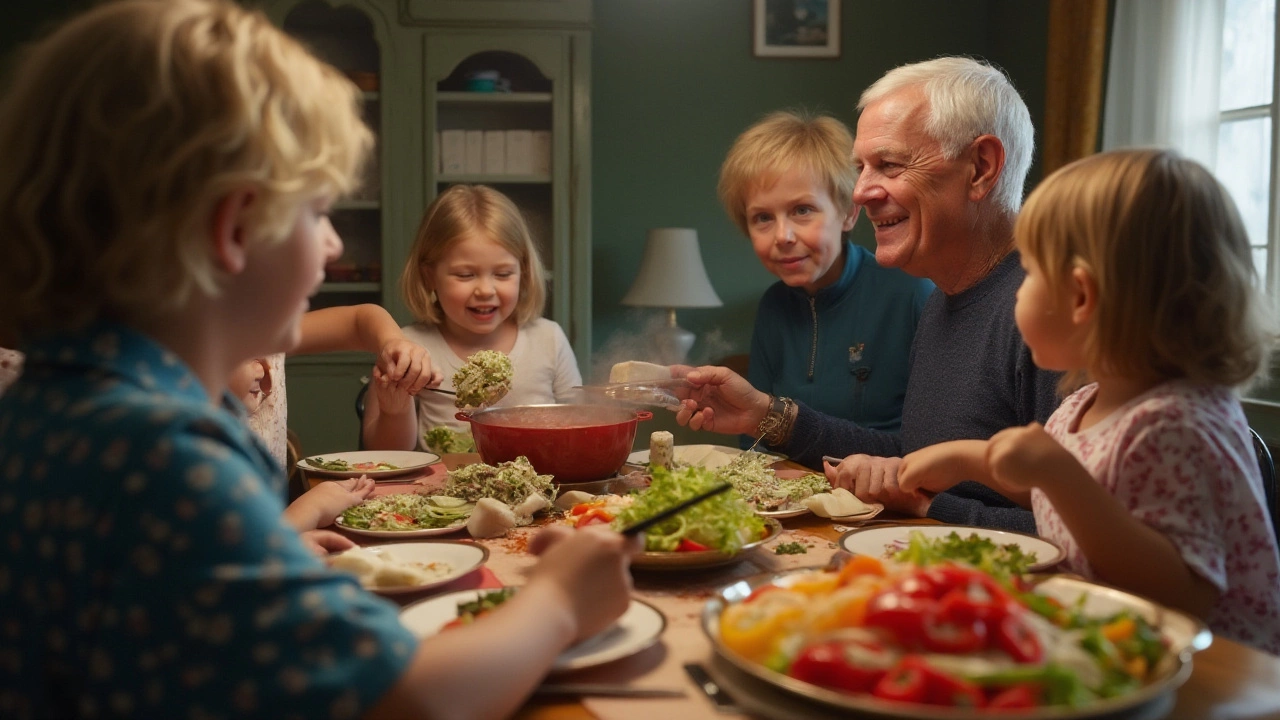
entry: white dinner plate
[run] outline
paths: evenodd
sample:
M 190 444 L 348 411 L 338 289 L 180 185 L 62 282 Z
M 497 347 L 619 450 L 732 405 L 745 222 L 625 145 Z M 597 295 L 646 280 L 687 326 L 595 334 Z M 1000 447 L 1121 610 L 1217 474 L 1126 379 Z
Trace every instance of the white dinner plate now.
M 614 625 L 562 652 L 555 660 L 550 672 L 563 672 L 597 666 L 638 653 L 656 643 L 665 628 L 666 620 L 662 613 L 648 603 L 632 598 L 629 607 Z M 494 591 L 481 589 L 455 592 L 428 599 L 405 608 L 400 614 L 401 622 L 421 639 L 439 633 L 443 626 L 457 617 L 457 604 L 472 601 L 482 594 Z
M 370 450 L 333 453 L 311 456 L 297 462 L 297 467 L 312 474 L 344 478 L 357 477 L 364 475 L 376 479 L 398 476 L 413 472 L 440 461 L 440 457 L 433 453 L 413 451 L 374 451 Z M 312 459 L 329 461 L 342 460 L 351 464 L 384 462 L 398 467 L 393 470 L 358 470 L 344 471 L 328 470 L 311 465 L 307 462 Z
M 883 511 L 884 507 L 881 503 L 867 503 L 867 509 L 863 512 L 851 515 L 828 518 L 834 523 L 847 522 L 858 522 L 871 519 Z M 778 510 L 756 510 L 757 514 L 763 517 L 779 519 L 784 519 L 796 517 L 813 512 L 804 506 L 797 508 Z
M 905 547 L 912 532 L 920 532 L 930 539 L 945 537 L 955 531 L 964 539 L 974 533 L 999 545 L 1013 544 L 1018 546 L 1024 554 L 1035 554 L 1035 561 L 1028 569 L 1033 572 L 1045 570 L 1054 566 L 1065 557 L 1063 550 L 1056 545 L 1040 538 L 1019 533 L 969 526 L 941 525 L 896 525 L 855 529 L 841 536 L 839 546 L 848 552 L 884 558 Z
M 453 533 L 465 528 L 469 519 L 463 519 L 451 525 L 438 528 L 423 528 L 407 530 L 379 530 L 355 528 L 347 525 L 343 522 L 343 518 L 339 516 L 335 521 L 335 525 L 346 532 L 353 534 L 372 538 L 391 539 L 405 539 L 429 537 Z
M 390 597 L 418 592 L 450 583 L 480 568 L 488 560 L 489 552 L 485 546 L 476 543 L 461 541 L 437 541 L 427 542 L 393 543 L 363 548 L 368 552 L 406 563 L 446 563 L 449 567 L 448 572 L 426 583 L 410 586 L 382 587 L 367 587 L 371 592 Z
M 709 469 L 715 469 L 723 466 L 742 453 L 743 449 L 726 446 L 706 444 L 674 446 L 673 451 L 674 460 L 678 463 L 700 466 Z M 649 464 L 649 449 L 632 452 L 628 457 L 627 462 L 632 465 L 645 466 Z M 762 453 L 772 458 L 776 461 L 784 460 L 785 456 L 775 453 Z

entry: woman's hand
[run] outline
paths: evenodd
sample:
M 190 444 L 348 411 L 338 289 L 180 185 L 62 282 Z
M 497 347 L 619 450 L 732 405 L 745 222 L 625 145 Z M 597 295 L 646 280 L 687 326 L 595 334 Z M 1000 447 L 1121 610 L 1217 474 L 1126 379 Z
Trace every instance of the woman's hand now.
M 767 414 L 770 401 L 768 394 L 756 390 L 747 380 L 728 368 L 713 366 L 705 366 L 694 369 L 683 366 L 673 366 L 673 374 L 683 374 L 693 387 L 676 391 L 681 398 L 681 406 L 676 415 L 677 422 L 696 430 L 705 430 L 729 434 L 742 434 L 755 435 L 761 421 Z

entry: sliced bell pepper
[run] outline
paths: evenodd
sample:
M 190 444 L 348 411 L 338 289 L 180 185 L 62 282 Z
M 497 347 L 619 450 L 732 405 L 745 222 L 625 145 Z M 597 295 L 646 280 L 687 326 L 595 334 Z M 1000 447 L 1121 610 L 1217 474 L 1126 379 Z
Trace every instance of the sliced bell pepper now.
M 898 589 L 883 591 L 872 597 L 867 605 L 863 622 L 865 626 L 885 630 L 907 649 L 914 649 L 921 646 L 924 635 L 926 618 L 935 612 L 936 602 L 930 599 L 912 596 Z
M 603 508 L 599 507 L 589 509 L 578 516 L 575 526 L 580 528 L 592 524 L 609 524 L 614 520 L 614 516 Z
M 854 641 L 828 641 L 806 647 L 791 664 L 788 673 L 793 678 L 816 685 L 852 694 L 869 692 L 886 675 L 886 668 L 875 664 L 860 664 L 853 658 L 868 653 L 883 655 L 885 651 L 884 646 Z M 856 644 L 857 648 L 849 647 Z
M 687 538 L 682 538 L 677 546 L 676 551 L 679 552 L 700 552 L 707 551 L 711 548 L 707 546 Z
M 952 707 L 980 708 L 986 706 L 986 697 L 979 685 L 966 679 L 939 670 L 921 660 L 922 671 L 925 677 L 926 688 L 924 701 L 930 704 Z
M 759 662 L 767 657 L 780 637 L 804 616 L 806 601 L 805 596 L 780 589 L 759 594 L 754 602 L 746 603 L 736 603 L 726 608 L 720 618 L 720 637 L 725 646 L 744 657 Z
M 1037 707 L 1043 703 L 1044 692 L 1042 687 L 1035 683 L 1021 683 L 998 689 L 991 697 L 986 707 L 993 710 L 1014 709 L 1025 709 Z
M 906 656 L 877 682 L 872 691 L 874 696 L 882 699 L 899 702 L 924 702 L 926 691 L 926 679 L 924 665 L 917 656 Z
M 1039 663 L 1043 656 L 1043 648 L 1038 637 L 1023 620 L 1020 613 L 1013 613 L 1005 616 L 1002 620 L 991 629 L 994 641 L 993 645 L 1006 653 L 1018 663 Z

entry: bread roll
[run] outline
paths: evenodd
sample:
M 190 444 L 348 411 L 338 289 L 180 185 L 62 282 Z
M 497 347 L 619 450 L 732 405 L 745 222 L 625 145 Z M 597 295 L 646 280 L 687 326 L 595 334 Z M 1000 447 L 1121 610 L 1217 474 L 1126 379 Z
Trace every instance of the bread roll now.
M 614 364 L 611 369 L 609 377 L 609 383 L 630 383 L 659 381 L 672 379 L 670 367 L 641 361 L 627 361 Z

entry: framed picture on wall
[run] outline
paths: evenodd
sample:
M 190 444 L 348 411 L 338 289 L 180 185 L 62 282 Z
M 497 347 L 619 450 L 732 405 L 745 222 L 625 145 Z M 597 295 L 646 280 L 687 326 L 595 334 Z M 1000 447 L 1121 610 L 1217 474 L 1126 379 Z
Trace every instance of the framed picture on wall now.
M 840 54 L 840 0 L 753 0 L 753 50 L 756 57 L 823 58 L 837 58 Z

